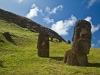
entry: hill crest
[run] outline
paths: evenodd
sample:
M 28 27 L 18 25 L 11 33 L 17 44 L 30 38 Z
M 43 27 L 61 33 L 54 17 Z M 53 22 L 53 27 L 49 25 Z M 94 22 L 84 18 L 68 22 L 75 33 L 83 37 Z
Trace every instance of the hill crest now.
M 61 36 L 54 31 L 37 23 L 25 17 L 23 17 L 21 16 L 8 11 L 6 11 L 2 9 L 0 9 L 0 17 L 8 21 L 16 24 L 24 28 L 28 28 L 30 31 L 35 32 L 41 33 L 40 32 L 47 34 L 45 35 L 49 35 L 49 37 L 58 39 L 59 40 L 66 42 Z

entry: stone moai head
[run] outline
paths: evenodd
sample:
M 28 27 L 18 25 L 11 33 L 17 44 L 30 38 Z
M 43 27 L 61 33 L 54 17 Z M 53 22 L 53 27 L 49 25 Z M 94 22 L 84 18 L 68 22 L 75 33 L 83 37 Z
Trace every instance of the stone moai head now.
M 77 53 L 82 53 L 85 54 L 83 53 L 88 54 L 91 46 L 91 40 L 92 36 L 91 31 L 91 26 L 90 22 L 89 22 L 85 20 L 79 20 L 76 24 L 74 28 L 74 32 L 72 40 L 73 41 L 72 50 Z

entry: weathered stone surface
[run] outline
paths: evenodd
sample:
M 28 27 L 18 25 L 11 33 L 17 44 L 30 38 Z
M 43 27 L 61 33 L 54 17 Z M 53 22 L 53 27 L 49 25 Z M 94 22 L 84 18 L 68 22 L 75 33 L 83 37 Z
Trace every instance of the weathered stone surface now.
M 72 49 L 67 51 L 66 52 L 64 58 L 64 63 L 68 63 L 66 64 L 70 65 L 85 66 L 89 63 L 88 62 L 87 53 L 88 55 L 90 50 L 91 44 L 91 40 L 92 36 L 91 31 L 91 24 L 87 21 L 83 20 L 79 20 L 76 24 L 74 28 L 74 32 L 72 40 L 73 42 Z
M 38 38 L 38 42 L 37 46 L 38 50 L 38 56 L 43 57 L 49 57 L 49 36 L 43 33 L 39 33 Z

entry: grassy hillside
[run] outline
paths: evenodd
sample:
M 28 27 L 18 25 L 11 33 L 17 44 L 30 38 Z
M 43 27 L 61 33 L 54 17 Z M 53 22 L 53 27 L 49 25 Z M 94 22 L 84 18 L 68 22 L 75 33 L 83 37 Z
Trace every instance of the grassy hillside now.
M 29 31 L 28 29 L 22 28 L 13 23 L 8 22 L 0 18 L 0 39 L 4 40 L 5 41 L 4 43 L 0 42 L 0 61 L 4 62 L 3 63 L 0 67 L 0 75 L 100 75 L 100 49 L 92 48 L 91 48 L 89 56 L 88 54 L 88 59 L 91 64 L 88 64 L 90 65 L 86 67 L 76 66 L 68 66 L 68 65 L 63 63 L 63 58 L 65 51 L 71 48 L 71 45 L 69 45 L 63 42 L 62 43 L 58 43 L 50 42 L 50 56 L 51 57 L 47 58 L 38 57 L 37 52 L 37 47 L 36 49 L 37 43 L 38 33 L 34 33 Z M 9 32 L 10 33 L 13 40 L 14 40 L 15 44 L 12 43 L 6 40 L 2 34 L 2 33 L 7 32 Z

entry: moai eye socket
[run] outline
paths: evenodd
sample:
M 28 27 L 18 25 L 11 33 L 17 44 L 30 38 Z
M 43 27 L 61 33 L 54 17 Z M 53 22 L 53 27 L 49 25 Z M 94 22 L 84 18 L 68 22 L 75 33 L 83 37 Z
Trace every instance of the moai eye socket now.
M 76 27 L 75 30 L 76 32 L 80 32 L 81 30 L 81 28 L 80 27 Z

